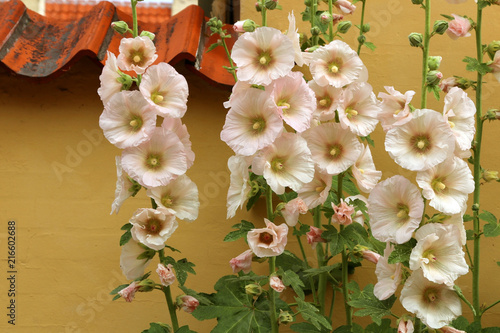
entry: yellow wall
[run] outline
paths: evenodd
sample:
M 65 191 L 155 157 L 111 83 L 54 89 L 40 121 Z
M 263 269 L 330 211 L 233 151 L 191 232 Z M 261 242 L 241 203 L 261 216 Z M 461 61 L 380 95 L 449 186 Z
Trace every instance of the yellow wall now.
M 149 207 L 150 203 L 144 193 L 126 201 L 118 215 L 109 216 L 116 181 L 114 157 L 121 152 L 104 139 L 98 126 L 102 106 L 96 91 L 99 85 L 100 68 L 88 60 L 82 60 L 60 78 L 41 85 L 0 71 L 0 109 L 3 128 L 0 144 L 1 215 L 0 243 L 2 268 L 6 267 L 7 221 L 13 220 L 17 222 L 16 332 L 139 332 L 155 321 L 169 321 L 163 296 L 159 293 L 137 294 L 134 302 L 110 301 L 109 291 L 118 285 L 127 282 L 119 270 L 119 229 L 138 207 Z M 187 76 L 190 90 L 187 114 L 183 120 L 188 126 L 197 160 L 187 174 L 199 185 L 202 206 L 199 219 L 191 224 L 183 223 L 169 241 L 170 245 L 183 251 L 181 258 L 185 256 L 196 264 L 197 275 L 189 277 L 187 286 L 198 291 L 210 292 L 214 283 L 220 276 L 232 273 L 227 261 L 247 249 L 243 241 L 223 244 L 222 239 L 241 218 L 253 221 L 256 225 L 263 224 L 262 214 L 242 212 L 230 221 L 226 221 L 225 200 L 228 184 L 227 159 L 233 152 L 218 138 L 226 116 L 222 103 L 229 95 L 229 91 L 211 86 L 179 65 L 177 69 Z M 387 84 L 401 91 L 418 90 L 420 70 L 420 51 L 407 45 L 407 35 L 413 31 L 421 31 L 422 11 L 405 0 L 368 1 L 368 21 L 372 23 L 372 31 L 367 38 L 378 46 L 375 52 L 364 50 L 362 56 L 370 73 L 370 82 L 377 94 Z M 444 58 L 442 68 L 445 77 L 455 74 L 465 74 L 461 60 L 464 55 L 474 56 L 473 37 L 452 42 L 447 36 L 439 36 L 432 40 L 432 55 L 439 54 Z M 500 251 L 491 238 L 482 243 L 482 301 L 488 304 L 500 298 L 495 277 L 499 274 Z M 494 169 L 500 165 L 498 123 L 486 123 L 483 166 Z M 383 150 L 382 133 L 378 127 L 376 138 L 375 162 L 387 178 L 398 172 L 413 180 L 414 174 L 397 167 Z M 498 198 L 499 184 L 483 185 L 483 207 L 500 216 Z M 494 93 L 500 88 L 500 84 L 488 76 L 484 101 L 484 108 L 500 107 L 500 98 Z M 448 6 L 445 1 L 435 2 L 434 13 L 472 13 L 473 0 L 464 5 Z M 0 283 L 2 317 L 0 331 L 10 327 L 7 323 L 7 274 L 5 268 Z M 499 22 L 495 27 L 491 21 L 500 8 L 486 9 L 485 42 L 498 38 Z M 361 286 L 375 282 L 374 265 L 367 264 L 353 276 Z M 198 322 L 185 313 L 180 313 L 180 322 L 199 332 L 208 332 L 214 322 Z M 287 1 L 278 19 L 271 13 L 270 22 L 280 22 L 282 30 L 288 28 L 283 14 L 294 8 L 297 15 L 303 8 L 299 1 Z M 484 315 L 487 325 L 500 325 L 500 306 Z M 253 14 L 253 0 L 242 3 L 242 18 Z M 458 280 L 464 291 L 470 297 L 470 275 Z M 345 317 L 339 304 L 335 312 L 335 323 L 341 323 Z M 430 98 L 430 105 L 441 111 L 442 106 Z M 345 38 L 353 46 L 354 30 Z M 297 250 L 295 241 L 291 240 L 288 249 Z M 359 12 L 351 19 L 359 23 Z M 365 318 L 358 321 L 365 325 L 370 322 Z M 149 269 L 154 271 L 156 264 L 150 264 Z

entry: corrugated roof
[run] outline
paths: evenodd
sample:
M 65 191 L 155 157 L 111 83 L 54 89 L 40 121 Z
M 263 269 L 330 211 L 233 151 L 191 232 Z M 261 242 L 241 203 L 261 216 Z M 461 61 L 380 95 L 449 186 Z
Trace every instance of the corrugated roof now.
M 110 2 L 102 2 L 92 7 L 81 19 L 68 22 L 42 16 L 28 9 L 21 1 L 12 0 L 0 4 L 0 17 L 3 23 L 0 27 L 0 60 L 3 65 L 16 74 L 32 78 L 42 78 L 49 79 L 60 75 L 83 56 L 87 56 L 104 64 L 107 50 L 117 54 L 121 36 L 110 27 L 112 21 L 123 20 L 132 26 L 132 17 L 119 10 Z M 222 46 L 208 53 L 204 53 L 212 43 L 216 42 L 217 36 L 209 37 L 209 30 L 205 27 L 206 19 L 203 10 L 197 6 L 191 6 L 158 24 L 139 22 L 139 30 L 147 30 L 156 34 L 155 43 L 158 55 L 157 62 L 167 62 L 173 65 L 183 60 L 203 77 L 220 84 L 230 85 L 235 82 L 232 77 L 222 66 L 230 66 Z M 231 48 L 237 35 L 233 32 L 234 38 L 226 40 Z M 229 25 L 227 31 L 232 31 Z

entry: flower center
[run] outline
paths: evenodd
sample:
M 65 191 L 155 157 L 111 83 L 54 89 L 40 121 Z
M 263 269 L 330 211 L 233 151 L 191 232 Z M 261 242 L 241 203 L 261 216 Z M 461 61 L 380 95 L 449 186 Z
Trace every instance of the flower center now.
M 350 119 L 357 116 L 358 115 L 358 111 L 357 111 L 351 107 L 348 107 L 346 110 L 346 115 L 348 119 Z
M 278 172 L 283 170 L 284 167 L 283 160 L 279 158 L 274 158 L 271 163 L 271 167 L 274 172 Z
M 152 169 L 156 169 L 160 167 L 161 165 L 161 160 L 160 156 L 154 154 L 150 154 L 152 155 L 149 155 L 146 161 L 147 166 Z
M 448 121 L 449 124 L 451 128 L 454 128 L 455 126 L 454 122 L 450 121 Z
M 264 233 L 260 233 L 259 238 L 259 242 L 263 243 L 267 245 L 271 244 L 273 241 L 273 235 L 270 234 L 266 232 L 262 232 Z
M 428 249 L 430 250 L 426 250 L 423 254 L 422 257 L 428 260 L 424 260 L 427 262 L 425 263 L 434 262 L 437 260 L 437 259 L 434 254 L 432 250 L 433 249 Z
M 330 148 L 329 154 L 335 159 L 339 158 L 342 154 L 342 146 L 338 145 L 335 145 Z
M 442 193 L 446 189 L 446 185 L 442 182 L 444 180 L 440 178 L 437 178 L 432 181 L 432 187 L 435 192 L 439 192 Z
M 156 104 L 160 104 L 164 100 L 164 96 L 158 92 L 154 92 L 151 96 L 151 100 Z
M 341 67 L 343 62 L 341 58 L 335 58 L 332 62 L 328 64 L 328 71 L 333 74 L 337 74 L 339 72 L 340 68 Z
M 424 293 L 424 301 L 428 303 L 432 303 L 438 300 L 439 295 L 439 291 L 432 288 L 428 288 Z
M 161 228 L 161 221 L 157 220 L 159 219 L 152 218 L 148 220 L 146 224 L 146 229 L 147 229 L 149 234 L 157 234 L 160 232 Z
M 266 67 L 270 64 L 272 59 L 271 58 L 270 54 L 268 52 L 264 52 L 262 53 L 261 53 L 258 60 L 261 66 L 266 66 Z
M 408 219 L 409 215 L 409 207 L 406 205 L 402 203 L 401 203 L 397 205 L 398 212 L 396 216 L 401 220 L 404 221 Z
M 282 107 L 282 110 L 283 114 L 286 114 L 288 109 L 290 108 L 290 104 L 286 102 L 288 101 L 286 100 L 280 100 L 277 104 L 277 105 Z
M 417 135 L 419 136 L 415 136 L 410 140 L 412 140 L 412 144 L 418 152 L 424 153 L 430 149 L 430 144 L 428 136 L 424 135 Z
M 168 208 L 172 207 L 173 205 L 173 201 L 171 197 L 167 195 L 166 195 L 161 198 L 161 201 L 163 205 L 164 206 Z
M 251 121 L 253 122 L 252 127 L 254 134 L 256 134 L 260 133 L 264 131 L 266 126 L 265 120 L 261 118 L 258 118 Z
M 330 106 L 331 104 L 331 99 L 327 96 L 323 97 L 321 100 L 320 99 L 318 103 L 320 107 L 326 108 Z
M 364 170 L 360 168 L 358 168 L 358 171 L 362 174 L 364 174 Z
M 394 114 L 394 115 L 398 115 L 402 110 L 403 109 L 399 109 L 395 111 Z
M 321 193 L 325 188 L 327 186 L 319 186 L 315 188 L 315 190 L 317 193 Z
M 143 123 L 141 118 L 137 116 L 133 118 L 129 123 L 131 130 L 135 132 L 139 130 L 142 126 Z
M 133 60 L 134 63 L 139 63 L 141 61 L 141 57 L 139 55 L 135 55 L 132 60 Z

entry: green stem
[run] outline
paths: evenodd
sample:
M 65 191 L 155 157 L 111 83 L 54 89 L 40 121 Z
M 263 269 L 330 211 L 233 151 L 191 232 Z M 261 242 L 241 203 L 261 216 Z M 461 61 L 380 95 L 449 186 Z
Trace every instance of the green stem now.
M 176 314 L 176 308 L 173 303 L 172 298 L 170 287 L 170 286 L 165 287 L 164 285 L 162 289 L 165 295 L 171 320 L 172 326 L 174 332 L 178 330 L 179 328 L 178 320 Z
M 270 317 L 271 323 L 272 333 L 278 333 L 278 323 L 276 315 L 275 296 L 275 291 L 270 287 L 269 286 L 268 295 L 269 293 L 270 307 Z M 270 276 L 274 273 L 276 269 L 275 264 L 276 257 L 269 257 L 269 274 Z
M 131 0 L 131 8 L 132 12 L 133 24 L 132 33 L 134 38 L 138 36 L 138 29 L 137 14 L 136 10 L 137 0 Z
M 460 289 L 456 286 L 454 286 L 455 293 L 459 296 L 459 297 L 472 311 L 475 317 L 476 313 L 476 312 L 474 308 L 470 302 L 468 300 L 463 294 Z
M 360 23 L 360 32 L 359 36 L 363 36 L 364 32 L 363 31 L 364 20 L 365 12 L 365 8 L 366 0 L 361 0 L 362 2 L 361 20 Z M 358 44 L 357 54 L 359 55 L 361 51 L 361 48 L 363 44 L 358 41 L 359 45 Z
M 273 206 L 272 195 L 273 193 L 270 187 L 268 186 L 267 185 L 266 194 L 266 203 L 267 217 L 269 221 L 273 222 L 274 220 L 274 215 Z
M 265 6 L 265 0 L 262 0 L 261 3 L 261 10 L 262 22 L 262 26 L 267 26 L 267 8 Z
M 352 333 L 352 309 L 350 305 L 348 304 L 349 300 L 349 296 L 347 287 L 348 281 L 348 261 L 347 252 L 345 246 L 344 247 L 342 251 L 342 287 L 345 306 L 346 318 L 346 324 L 350 326 L 350 329 Z M 340 232 L 342 232 L 345 226 L 341 225 L 340 228 Z
M 425 0 L 425 30 L 423 44 L 423 52 L 422 75 L 422 79 L 421 102 L 421 109 L 426 108 L 427 104 L 427 90 L 426 81 L 428 69 L 429 46 L 430 42 L 430 31 L 431 9 L 430 4 L 432 0 Z
M 315 27 L 316 25 L 315 23 L 317 0 L 311 0 L 310 11 L 310 20 L 311 28 Z M 314 46 L 318 44 L 318 36 L 314 35 L 310 38 L 312 39 L 312 45 L 310 46 Z
M 488 306 L 483 309 L 482 313 L 486 312 L 487 310 L 500 303 L 500 300 L 497 301 L 492 304 Z
M 304 250 L 304 248 L 301 241 L 300 236 L 297 235 L 297 241 L 299 245 L 303 257 L 304 267 L 305 269 L 309 268 L 309 264 L 308 263 L 306 254 Z M 318 304 L 318 301 L 315 288 L 314 279 L 311 277 L 309 277 L 309 281 L 313 297 L 313 300 L 315 304 Z
M 330 306 L 329 317 L 331 321 L 332 319 L 333 312 L 335 299 L 336 293 L 336 288 L 337 287 L 333 286 L 332 291 L 332 296 Z
M 318 288 L 318 298 L 319 310 L 322 315 L 326 314 L 325 313 L 326 287 L 327 281 L 327 272 L 324 272 L 319 275 Z M 316 247 L 316 251 L 318 263 L 318 268 L 324 267 L 325 263 L 325 255 L 323 245 L 324 244 L 318 243 Z M 321 213 L 320 206 L 314 207 L 313 218 L 314 226 L 317 228 L 321 228 Z
M 333 41 L 334 36 L 333 27 L 334 29 L 333 21 L 333 19 L 329 24 L 329 36 L 330 42 Z M 333 15 L 333 0 L 328 0 L 328 10 L 330 15 Z
M 236 83 L 238 81 L 237 78 L 235 71 L 235 67 L 228 49 L 227 45 L 225 41 L 225 38 L 222 38 L 222 44 L 225 50 L 227 56 L 230 63 L 231 70 L 230 71 L 233 76 L 233 77 Z
M 473 215 L 474 237 L 474 246 L 473 277 L 472 289 L 473 297 L 473 305 L 476 312 L 474 316 L 474 321 L 481 323 L 481 313 L 479 296 L 479 292 L 480 246 L 480 234 L 481 234 L 479 217 L 480 187 L 481 172 L 480 159 L 483 123 L 482 119 L 482 76 L 478 71 L 477 76 L 476 101 L 476 126 L 477 124 L 474 146 L 474 175 L 475 187 L 473 199 Z M 482 10 L 479 3 L 477 9 L 476 36 L 476 43 L 477 59 L 481 64 L 483 61 L 481 30 L 482 20 Z

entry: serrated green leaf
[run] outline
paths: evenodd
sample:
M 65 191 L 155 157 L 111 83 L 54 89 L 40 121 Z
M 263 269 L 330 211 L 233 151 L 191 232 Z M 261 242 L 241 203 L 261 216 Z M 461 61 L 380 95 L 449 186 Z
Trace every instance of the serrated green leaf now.
M 471 71 L 476 71 L 482 75 L 484 75 L 492 71 L 492 68 L 490 67 L 485 63 L 480 63 L 477 59 L 470 57 L 466 56 L 462 61 L 467 63 L 466 68 L 466 70 Z
M 377 48 L 376 47 L 373 43 L 365 41 L 364 45 L 372 51 L 373 51 Z M 373 147 L 375 145 L 373 145 L 370 143 Z
M 477 216 L 482 220 L 491 224 L 497 224 L 497 218 L 492 213 L 487 211 L 484 211 Z
M 302 315 L 303 319 L 309 322 L 313 325 L 320 331 L 323 327 L 327 329 L 333 329 L 327 318 L 319 313 L 319 311 L 316 307 L 309 303 L 302 300 L 302 299 L 295 297 L 295 299 L 298 305 L 298 312 Z
M 174 332 L 176 333 L 197 333 L 194 331 L 190 330 L 188 326 L 186 325 L 179 328 L 179 329 Z
M 474 238 L 474 230 L 466 230 L 466 239 L 469 240 L 473 240 Z
M 351 196 L 357 195 L 360 194 L 360 193 L 356 186 L 352 181 L 348 175 L 347 172 L 343 178 L 342 184 L 343 186 L 343 190 Z M 339 177 L 335 176 L 332 179 L 332 188 L 335 189 L 338 187 L 338 178 Z
M 468 222 L 473 220 L 473 217 L 467 214 L 464 214 L 463 217 L 463 222 Z
M 466 332 L 469 333 L 481 333 L 481 322 L 477 321 L 479 322 L 474 322 L 469 325 L 466 329 Z
M 194 290 L 188 288 L 184 286 L 180 285 L 179 287 L 183 292 L 185 294 L 191 296 L 195 298 L 199 301 L 200 304 L 204 305 L 208 305 L 212 304 L 211 300 L 207 297 L 202 294 L 198 293 Z
M 294 226 L 293 231 L 293 235 L 296 236 L 303 236 L 307 234 L 310 230 L 310 226 L 306 224 L 301 224 L 298 230 L 296 227 L 297 226 Z
M 412 249 L 414 248 L 417 242 L 416 240 L 412 238 L 407 242 L 403 244 L 396 244 L 393 251 L 390 255 L 388 259 L 388 263 L 391 264 L 395 264 L 400 262 L 404 264 L 405 266 L 409 267 L 409 262 Z
M 173 258 L 169 256 L 164 259 L 162 263 L 165 265 L 171 264 L 173 267 L 175 271 L 177 279 L 180 285 L 183 286 L 187 278 L 188 273 L 195 274 L 197 274 L 196 273 L 193 268 L 195 264 L 190 262 L 186 259 L 184 258 L 177 261 Z
M 290 328 L 292 331 L 300 333 L 329 333 L 330 331 L 331 330 L 325 328 L 321 328 L 321 330 L 319 330 L 313 325 L 307 322 L 303 322 L 301 323 L 296 323 L 291 325 Z
M 365 333 L 396 333 L 398 329 L 394 328 L 391 328 L 391 320 L 387 318 L 383 319 L 380 325 L 376 324 L 378 323 L 373 323 L 367 326 L 365 330 Z
M 231 231 L 224 239 L 225 242 L 228 242 L 237 240 L 241 238 L 246 237 L 249 231 L 255 228 L 254 224 L 250 222 L 243 220 L 241 220 L 241 222 L 232 226 L 232 228 L 238 229 L 234 231 Z
M 461 330 L 465 330 L 469 325 L 469 323 L 467 319 L 463 316 L 460 316 L 451 322 L 451 326 L 457 329 Z
M 500 235 L 500 225 L 497 221 L 496 217 L 491 213 L 487 211 L 484 211 L 478 215 L 479 218 L 484 221 L 488 223 L 484 227 L 484 233 L 485 237 L 495 237 Z
M 500 333 L 500 327 L 490 327 L 486 328 L 483 328 L 481 332 L 482 333 Z
M 146 330 L 143 330 L 142 333 L 168 333 L 172 332 L 170 328 L 171 327 L 166 324 L 162 323 L 150 323 L 150 328 Z
M 284 270 L 288 270 L 289 269 L 295 272 L 296 272 L 304 267 L 304 262 L 293 253 L 287 250 L 285 250 L 282 254 L 276 257 L 276 267 L 280 267 Z
M 286 286 L 291 286 L 292 288 L 298 296 L 302 299 L 306 298 L 305 297 L 303 289 L 305 286 L 298 275 L 293 271 L 291 270 L 285 270 L 281 275 L 283 283 Z
M 356 316 L 370 316 L 373 321 L 378 325 L 382 325 L 382 317 L 391 315 L 391 309 L 397 298 L 393 295 L 387 300 L 381 301 L 373 294 L 373 284 L 368 284 L 361 292 L 355 281 L 351 281 L 348 286 L 349 290 L 353 292 L 350 297 L 348 304 L 355 308 L 360 309 L 353 314 Z
M 220 45 L 218 42 L 216 43 L 212 43 L 214 44 L 210 45 L 206 52 L 207 53 L 211 51 Z
M 139 255 L 136 259 L 139 260 L 145 259 L 148 260 L 152 259 L 155 256 L 156 252 L 155 250 L 149 249 Z
M 171 250 L 173 252 L 177 252 L 181 253 L 181 251 L 172 247 L 168 245 L 165 245 L 165 248 L 167 248 Z
M 324 266 L 317 268 L 313 268 L 305 270 L 304 269 L 305 276 L 309 277 L 313 277 L 321 274 L 326 272 L 330 272 L 335 269 L 339 269 L 341 266 L 341 264 L 340 263 L 336 263 L 336 264 L 328 266 Z
M 127 287 L 130 284 L 123 284 L 119 286 L 114 289 L 110 292 L 110 295 L 114 295 L 118 294 L 118 292 Z

